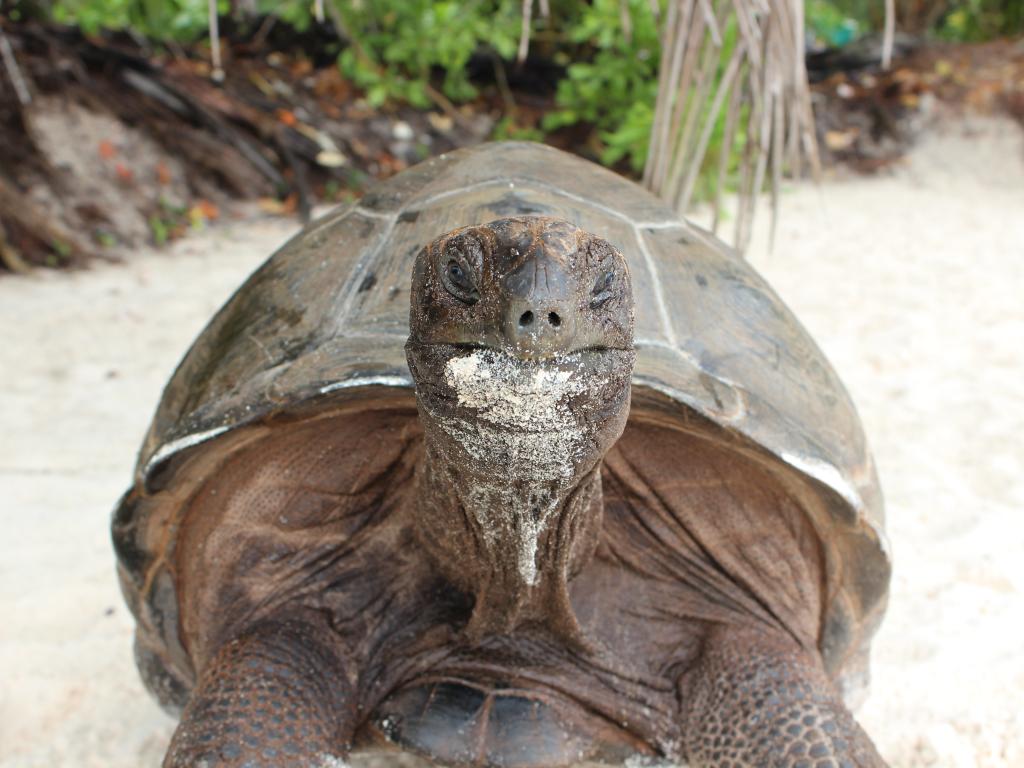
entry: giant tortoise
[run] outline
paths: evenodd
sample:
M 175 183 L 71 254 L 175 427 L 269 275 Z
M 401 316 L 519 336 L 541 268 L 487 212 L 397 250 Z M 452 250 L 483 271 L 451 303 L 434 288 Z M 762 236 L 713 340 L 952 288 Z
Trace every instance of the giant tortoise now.
M 443 765 L 523 768 L 661 758 L 694 766 L 883 766 L 883 761 L 848 709 L 866 689 L 869 644 L 885 607 L 890 571 L 877 478 L 853 405 L 820 350 L 764 281 L 734 252 L 629 181 L 552 147 L 504 142 L 441 155 L 394 177 L 355 203 L 311 224 L 256 271 L 202 332 L 169 382 L 142 448 L 134 483 L 115 511 L 113 530 L 123 591 L 137 622 L 135 657 L 146 685 L 165 707 L 182 714 L 164 766 L 331 766 L 362 749 L 399 748 Z

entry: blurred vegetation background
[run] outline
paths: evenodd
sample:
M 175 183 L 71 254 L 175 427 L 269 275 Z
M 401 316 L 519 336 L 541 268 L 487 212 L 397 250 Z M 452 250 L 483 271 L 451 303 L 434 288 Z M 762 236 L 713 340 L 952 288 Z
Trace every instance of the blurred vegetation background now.
M 79 60 L 96 72 L 110 71 L 112 60 L 127 71 L 113 78 L 213 133 L 245 156 L 214 161 L 212 149 L 201 162 L 238 189 L 254 186 L 236 170 L 247 161 L 281 199 L 298 189 L 299 209 L 307 215 L 311 199 L 349 186 L 354 169 L 343 155 L 361 140 L 346 133 L 353 112 L 323 106 L 353 93 L 360 110 L 380 112 L 407 133 L 410 108 L 465 128 L 474 114 L 488 113 L 484 134 L 452 139 L 447 148 L 485 138 L 547 140 L 634 176 L 683 212 L 695 201 L 710 201 L 718 214 L 723 193 L 739 193 L 732 241 L 742 248 L 749 238 L 753 197 L 767 186 L 776 196 L 783 171 L 796 175 L 817 164 L 817 140 L 840 149 L 872 132 L 869 127 L 815 126 L 804 63 L 825 54 L 826 74 L 847 65 L 833 52 L 860 51 L 852 59 L 878 67 L 886 16 L 886 0 L 215 0 L 0 0 L 0 33 L 37 26 L 72 31 L 86 46 Z M 897 33 L 916 42 L 977 42 L 1024 35 L 1024 0 L 892 0 Z M 9 125 L 22 124 L 31 135 L 33 118 L 15 80 L 22 69 L 41 88 L 61 88 L 40 64 L 54 45 L 82 47 L 65 36 L 29 32 L 2 61 L 22 105 L 19 115 L 0 111 Z M 274 64 L 274 78 L 289 70 L 298 82 L 314 71 L 321 111 L 283 91 L 291 87 L 244 68 L 230 83 L 239 50 L 269 61 L 283 49 L 287 65 Z M 6 218 L 10 239 L 0 230 L 0 257 L 17 251 L 14 234 L 29 232 L 51 252 L 45 263 L 67 261 L 67 237 L 38 227 L 40 206 Z M 165 241 L 196 208 L 161 196 L 146 209 L 152 241 Z M 0 167 L 1 192 L 11 201 L 31 185 L 33 169 L 8 176 Z M 165 126 L 157 137 L 167 151 L 196 149 L 200 136 L 186 141 Z M 418 158 L 385 158 L 368 172 L 386 176 Z M 896 78 L 897 102 L 914 106 L 917 84 Z M 91 234 L 95 244 L 128 240 L 101 222 Z M 131 125 L 142 124 L 135 108 L 119 102 L 110 107 Z M 12 164 L 28 154 L 12 142 L 0 158 Z M 846 104 L 855 92 L 877 101 L 875 93 L 836 84 Z M 67 229 L 78 229 L 84 217 L 73 211 L 63 218 Z M 115 163 L 121 182 L 135 185 L 138 177 Z M 330 179 L 310 185 L 302 176 L 326 170 Z M 83 83 L 74 66 L 66 67 L 76 88 Z M 417 145 L 421 157 L 446 147 Z M 244 122 L 252 146 L 237 138 Z M 320 78 L 325 69 L 334 68 L 335 82 Z M 273 117 L 271 127 L 252 107 Z M 221 97 L 207 86 L 224 85 Z M 246 94 L 253 84 L 263 93 Z
M 218 0 L 217 11 L 240 34 L 253 33 L 270 16 L 302 33 L 317 25 L 338 27 L 337 62 L 341 72 L 362 88 L 373 107 L 395 100 L 428 109 L 440 94 L 455 104 L 471 101 L 478 93 L 470 63 L 490 58 L 496 70 L 513 66 L 523 31 L 523 0 L 292 0 Z M 597 128 L 601 161 L 612 165 L 625 158 L 636 173 L 644 168 L 654 112 L 661 47 L 658 20 L 664 15 L 669 0 L 549 0 L 530 20 L 530 50 L 553 61 L 557 109 L 545 115 L 538 126 L 520 124 L 512 113 L 496 127 L 496 138 L 538 138 L 555 129 L 583 123 Z M 209 36 L 209 16 L 206 0 L 46 0 L 8 4 L 11 17 L 30 16 L 77 26 L 91 36 L 107 30 L 126 30 L 157 43 L 193 44 Z M 895 0 L 896 26 L 901 33 L 948 41 L 973 42 L 1024 34 L 1024 2 L 1020 0 Z M 885 10 L 883 0 L 805 0 L 804 11 L 808 46 L 842 47 L 883 29 Z M 725 48 L 735 44 L 735 20 L 728 21 Z

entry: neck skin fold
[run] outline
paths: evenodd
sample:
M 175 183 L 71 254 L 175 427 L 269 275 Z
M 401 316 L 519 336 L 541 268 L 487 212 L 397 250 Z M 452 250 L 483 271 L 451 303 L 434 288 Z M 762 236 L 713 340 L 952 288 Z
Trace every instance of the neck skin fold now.
M 436 371 L 431 380 L 418 379 L 417 399 L 425 436 L 425 453 L 417 472 L 415 524 L 418 538 L 444 576 L 455 586 L 475 597 L 474 610 L 465 631 L 472 641 L 489 634 L 505 634 L 525 623 L 538 623 L 578 645 L 583 641 L 568 598 L 568 581 L 588 563 L 598 542 L 603 512 L 600 460 L 621 433 L 629 407 L 629 369 L 607 355 L 568 355 L 557 361 L 527 362 L 496 350 L 449 351 L 409 349 L 413 372 Z
M 419 538 L 447 580 L 475 598 L 473 613 L 464 633 L 473 642 L 489 634 L 507 634 L 523 623 L 544 623 L 553 633 L 578 643 L 579 628 L 568 598 L 568 581 L 590 560 L 597 545 L 603 511 L 599 463 L 574 482 L 553 490 L 549 485 L 519 484 L 509 493 L 480 492 L 475 474 L 444 459 L 445 448 L 431 442 L 428 436 L 425 459 L 417 474 L 417 530 Z M 507 482 L 507 473 L 498 471 L 491 476 Z

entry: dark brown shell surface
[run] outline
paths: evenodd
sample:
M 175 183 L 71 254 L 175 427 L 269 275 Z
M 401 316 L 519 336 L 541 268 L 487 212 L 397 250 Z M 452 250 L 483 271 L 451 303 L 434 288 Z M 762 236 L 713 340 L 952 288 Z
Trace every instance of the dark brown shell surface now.
M 827 666 L 852 700 L 866 681 L 868 644 L 884 610 L 890 571 L 881 498 L 872 461 L 853 405 L 830 365 L 797 320 L 753 268 L 711 235 L 679 218 L 660 201 L 631 182 L 586 161 L 539 144 L 501 142 L 433 158 L 379 185 L 357 204 L 337 210 L 306 227 L 252 275 L 198 337 L 167 386 L 140 453 L 134 484 L 115 510 L 113 532 L 123 590 L 139 624 L 137 654 L 146 678 L 168 688 L 156 693 L 166 703 L 176 702 L 191 684 L 187 654 L 179 647 L 175 587 L 167 567 L 176 537 L 176 513 L 199 483 L 234 451 L 272 430 L 276 421 L 299 419 L 332 403 L 369 396 L 409 407 L 412 384 L 403 349 L 408 332 L 410 274 L 415 253 L 443 232 L 508 216 L 537 214 L 564 218 L 614 244 L 628 259 L 636 301 L 634 407 L 653 407 L 665 418 L 693 422 L 693 428 L 719 430 L 739 450 L 756 457 L 788 482 L 807 510 L 820 537 L 827 562 L 826 603 L 819 642 Z M 173 669 L 146 670 L 159 659 L 170 659 Z

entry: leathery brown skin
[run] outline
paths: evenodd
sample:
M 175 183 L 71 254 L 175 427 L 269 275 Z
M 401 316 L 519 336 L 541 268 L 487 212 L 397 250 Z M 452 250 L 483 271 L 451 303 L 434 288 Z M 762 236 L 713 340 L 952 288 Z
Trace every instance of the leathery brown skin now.
M 795 567 L 805 539 L 766 476 L 732 462 L 725 451 L 692 445 L 655 426 L 623 435 L 629 408 L 632 360 L 632 297 L 625 262 L 608 243 L 563 221 L 526 216 L 458 230 L 425 247 L 416 260 L 407 354 L 416 385 L 423 451 L 415 461 L 381 458 L 380 486 L 408 476 L 413 490 L 396 522 L 382 525 L 381 549 L 325 578 L 325 592 L 361 580 L 382 593 L 387 615 L 366 638 L 339 630 L 339 620 L 305 604 L 283 604 L 276 615 L 216 634 L 226 638 L 208 652 L 164 764 L 169 768 L 334 766 L 367 731 L 377 730 L 401 746 L 447 763 L 528 768 L 647 754 L 686 760 L 691 767 L 879 768 L 885 765 L 826 677 L 813 638 L 813 609 L 801 607 L 821 582 L 814 565 Z M 728 517 L 731 504 L 783 510 L 760 530 L 742 531 L 754 544 L 795 531 L 781 546 L 795 587 L 777 583 L 786 598 L 764 610 L 686 530 L 666 530 L 664 520 L 684 519 L 695 500 L 706 515 Z M 397 541 L 419 553 L 406 551 L 383 575 L 379 554 Z M 681 500 L 673 496 L 678 486 L 697 489 Z M 729 494 L 712 493 L 727 480 Z
M 420 419 L 425 431 L 425 460 L 419 467 L 415 522 L 420 543 L 447 580 L 475 597 L 473 614 L 465 631 L 469 639 L 510 632 L 526 620 L 540 621 L 571 644 L 585 645 L 568 599 L 567 582 L 593 555 L 603 518 L 599 460 L 621 434 L 629 410 L 633 309 L 629 276 L 622 258 L 608 243 L 559 220 L 531 216 L 458 230 L 434 242 L 417 262 L 413 279 L 407 358 L 416 383 Z

